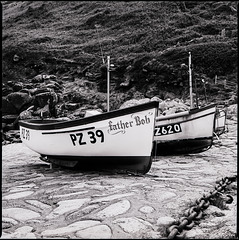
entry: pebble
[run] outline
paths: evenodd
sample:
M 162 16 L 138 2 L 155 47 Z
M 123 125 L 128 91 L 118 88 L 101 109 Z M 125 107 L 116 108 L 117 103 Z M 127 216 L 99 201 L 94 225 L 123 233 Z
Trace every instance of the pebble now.
M 175 224 L 176 220 L 174 218 L 166 216 L 158 218 L 157 223 L 157 225 L 169 226 Z
M 144 206 L 142 207 L 138 210 L 144 213 L 150 213 L 154 212 L 154 208 L 150 206 Z

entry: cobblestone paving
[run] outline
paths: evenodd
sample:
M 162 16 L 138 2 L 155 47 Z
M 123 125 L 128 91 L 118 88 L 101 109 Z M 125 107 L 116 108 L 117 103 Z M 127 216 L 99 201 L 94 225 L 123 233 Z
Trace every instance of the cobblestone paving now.
M 130 174 L 107 172 L 90 172 L 76 171 L 55 167 L 51 168 L 49 164 L 43 162 L 39 159 L 39 155 L 31 151 L 21 143 L 6 145 L 2 147 L 2 238 L 81 238 L 88 239 L 92 238 L 103 239 L 140 239 L 144 238 L 155 239 L 162 239 L 166 237 L 165 227 L 171 224 L 197 199 L 214 188 L 217 181 L 223 178 L 237 175 L 237 121 L 230 121 L 229 132 L 222 135 L 219 141 L 208 150 L 202 153 L 180 156 L 164 156 L 155 158 L 149 172 L 145 175 L 141 176 Z M 203 219 L 197 227 L 187 232 L 187 238 L 217 238 L 215 231 L 227 224 L 228 220 L 230 234 L 236 234 L 236 196 L 233 201 L 228 210 L 221 210 L 214 206 L 210 206 L 207 211 L 210 217 Z

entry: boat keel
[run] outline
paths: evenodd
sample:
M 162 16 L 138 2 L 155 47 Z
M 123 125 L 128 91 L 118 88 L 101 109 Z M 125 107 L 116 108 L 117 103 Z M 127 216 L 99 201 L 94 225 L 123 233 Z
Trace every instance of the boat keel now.
M 176 140 L 163 142 L 155 141 L 154 145 L 153 146 L 153 156 L 168 155 L 182 154 L 199 153 L 205 151 L 211 148 L 212 144 L 213 141 L 211 137 L 209 138 L 200 138 L 194 139 Z
M 106 170 L 115 171 L 126 171 L 135 173 L 146 174 L 150 170 L 152 163 L 152 156 L 117 156 L 119 157 L 113 156 L 105 156 L 103 157 L 99 156 L 95 157 L 89 156 L 82 157 L 66 156 L 44 156 L 42 155 L 40 159 L 47 162 L 60 166 L 68 168 L 72 168 L 80 170 L 92 171 L 102 171 Z

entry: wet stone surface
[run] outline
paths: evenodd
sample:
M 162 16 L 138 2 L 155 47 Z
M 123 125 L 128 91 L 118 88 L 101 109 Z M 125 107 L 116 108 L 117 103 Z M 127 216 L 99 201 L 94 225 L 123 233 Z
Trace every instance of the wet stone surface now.
M 215 142 L 211 149 L 202 153 L 179 156 L 160 156 L 154 159 L 151 169 L 147 174 L 142 176 L 112 172 L 75 171 L 58 167 L 51 168 L 50 165 L 41 161 L 38 154 L 30 150 L 21 143 L 6 145 L 2 147 L 2 238 L 51 238 L 118 239 L 162 239 L 167 237 L 166 229 L 186 213 L 184 212 L 206 193 L 210 192 L 222 178 L 229 177 L 237 175 L 237 122 L 229 119 L 228 132 L 220 136 L 220 140 Z M 203 216 L 192 229 L 186 232 L 186 238 L 197 239 L 229 238 L 236 235 L 237 182 L 233 182 L 228 187 L 227 193 L 234 197 L 232 204 L 211 205 L 204 211 Z

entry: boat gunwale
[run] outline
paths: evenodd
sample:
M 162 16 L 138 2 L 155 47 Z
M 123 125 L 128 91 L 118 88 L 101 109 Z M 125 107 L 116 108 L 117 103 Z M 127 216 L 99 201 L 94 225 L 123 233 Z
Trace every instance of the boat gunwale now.
M 189 113 L 194 113 L 201 112 L 201 111 L 209 109 L 215 107 L 216 109 L 216 104 L 214 103 L 206 106 L 201 107 L 193 108 L 189 110 Z
M 212 112 L 199 116 L 184 120 L 178 120 L 177 122 L 173 122 L 173 124 L 178 124 L 188 122 L 193 121 L 197 119 L 205 117 L 210 115 L 214 115 L 215 113 L 213 112 Z M 156 119 L 155 127 L 155 128 L 165 126 L 169 124 L 170 123 L 166 123 L 162 125 L 160 125 L 156 124 L 157 123 L 164 120 L 164 121 L 169 119 Z M 182 117 L 184 116 L 179 116 Z M 215 116 L 214 117 L 215 119 Z
M 19 124 L 21 127 L 25 127 L 30 129 L 41 130 L 47 130 L 62 129 L 87 124 L 106 120 L 111 118 L 118 117 L 128 114 L 132 114 L 137 112 L 146 110 L 154 108 L 158 109 L 159 104 L 160 103 L 156 101 L 152 101 L 146 103 L 126 108 L 115 110 L 108 112 L 79 119 L 67 121 L 67 120 L 60 121 L 56 119 L 54 123 L 52 119 L 50 119 L 51 123 L 43 123 L 43 122 L 48 120 L 35 119 L 19 120 Z
M 193 114 L 199 113 L 205 110 L 215 107 L 214 103 L 213 105 L 210 105 L 206 107 L 200 108 L 192 109 L 188 111 L 177 113 L 174 114 L 156 117 L 156 122 L 157 122 L 173 119 L 183 117 L 187 117 Z M 191 121 L 195 119 L 203 117 L 208 115 L 215 114 L 215 110 L 214 112 L 212 112 L 199 116 L 195 118 L 195 117 L 190 119 L 179 121 L 180 122 L 184 122 Z M 192 111 L 193 109 L 193 113 Z M 184 113 L 186 114 L 183 114 Z

